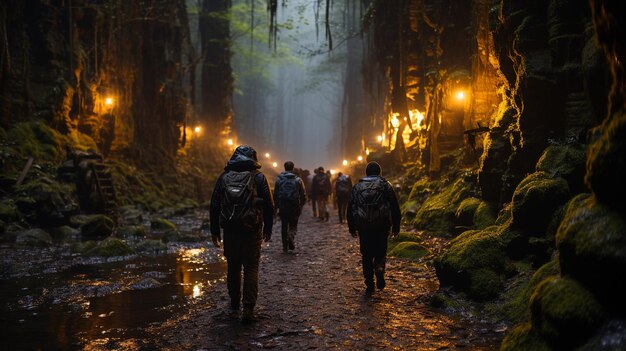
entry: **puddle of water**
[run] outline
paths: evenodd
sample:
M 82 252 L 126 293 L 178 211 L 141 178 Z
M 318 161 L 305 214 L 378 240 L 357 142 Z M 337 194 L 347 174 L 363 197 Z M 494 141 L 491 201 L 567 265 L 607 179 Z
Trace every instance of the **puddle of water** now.
M 213 250 L 197 247 L 159 256 L 143 257 L 97 264 L 78 264 L 62 270 L 52 269 L 53 273 L 28 275 L 0 280 L 0 326 L 0 349 L 73 349 L 104 339 L 140 339 L 147 336 L 143 330 L 152 325 L 157 325 L 169 318 L 183 307 L 190 305 L 202 298 L 205 291 L 225 277 L 226 264 Z

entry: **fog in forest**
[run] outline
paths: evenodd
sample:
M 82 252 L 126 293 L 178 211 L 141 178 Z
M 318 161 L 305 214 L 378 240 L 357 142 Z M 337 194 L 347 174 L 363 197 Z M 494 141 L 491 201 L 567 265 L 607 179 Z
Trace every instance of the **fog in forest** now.
M 277 17 L 279 28 L 275 43 L 262 43 L 256 40 L 265 41 L 267 36 L 267 15 L 264 8 L 258 10 L 254 32 L 255 39 L 252 45 L 250 30 L 237 39 L 234 50 L 233 69 L 235 78 L 234 111 L 235 130 L 239 133 L 237 142 L 250 144 L 256 147 L 260 155 L 265 159 L 265 153 L 270 153 L 270 159 L 280 165 L 287 160 L 293 160 L 299 167 L 311 169 L 321 165 L 327 168 L 337 167 L 341 161 L 341 104 L 343 85 L 343 73 L 345 65 L 345 46 L 339 46 L 330 52 L 328 51 L 323 20 L 323 11 L 316 17 L 316 2 L 308 0 L 289 1 L 287 6 L 279 6 Z M 237 30 L 233 28 L 233 34 L 237 38 Z M 251 46 L 257 53 L 250 54 Z M 258 59 L 264 55 L 266 60 Z

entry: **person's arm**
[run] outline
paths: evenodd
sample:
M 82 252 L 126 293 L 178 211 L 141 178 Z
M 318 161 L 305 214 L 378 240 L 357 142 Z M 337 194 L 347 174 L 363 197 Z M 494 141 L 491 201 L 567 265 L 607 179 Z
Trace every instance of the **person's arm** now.
M 300 180 L 300 187 L 299 191 L 301 208 L 303 207 L 307 200 L 306 193 L 306 191 L 303 180 L 301 178 Z
M 221 235 L 220 231 L 219 220 L 221 209 L 221 203 L 222 189 L 221 182 L 223 174 L 218 177 L 214 188 L 211 199 L 210 208 L 210 229 L 213 243 L 216 247 L 220 246 L 219 242 L 221 239 Z
M 272 195 L 269 184 L 265 176 L 261 172 L 257 176 L 258 195 L 262 198 L 263 214 L 263 232 L 265 241 L 270 241 L 272 234 L 273 219 L 274 209 L 274 203 Z
M 346 215 L 349 231 L 349 232 L 353 237 L 357 237 L 358 235 L 354 221 L 353 212 L 352 210 L 354 205 L 354 197 L 353 190 L 350 194 L 349 200 L 348 202 Z
M 391 214 L 392 222 L 392 235 L 397 236 L 400 230 L 401 216 L 401 212 L 399 204 L 394 190 L 392 186 L 388 183 L 389 198 L 389 202 Z
M 280 185 L 278 184 L 280 183 L 278 179 L 277 179 L 275 183 L 275 185 L 273 193 L 273 198 L 278 199 L 279 189 Z M 276 216 L 277 212 L 277 207 L 276 205 L 273 211 L 273 215 Z

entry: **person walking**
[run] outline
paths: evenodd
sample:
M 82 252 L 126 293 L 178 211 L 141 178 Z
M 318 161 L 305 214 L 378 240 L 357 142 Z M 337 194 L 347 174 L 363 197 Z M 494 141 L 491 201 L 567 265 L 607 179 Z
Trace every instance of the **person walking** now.
M 254 309 L 258 294 L 259 264 L 261 247 L 263 240 L 270 241 L 272 234 L 274 203 L 267 179 L 259 170 L 261 166 L 258 161 L 256 152 L 252 147 L 243 145 L 237 147 L 227 164 L 224 171 L 218 178 L 212 194 L 210 209 L 210 227 L 213 243 L 216 247 L 220 247 L 221 234 L 220 226 L 223 230 L 223 237 L 224 255 L 227 261 L 227 286 L 230 299 L 230 310 L 238 311 L 243 301 L 242 322 L 248 323 L 254 320 Z M 243 266 L 243 297 L 241 290 L 241 272 Z
M 366 167 L 366 176 L 360 180 L 353 188 L 348 202 L 347 217 L 349 232 L 352 236 L 359 239 L 363 273 L 366 287 L 366 295 L 374 293 L 374 274 L 376 278 L 376 287 L 381 290 L 385 287 L 385 270 L 387 246 L 387 240 L 391 230 L 391 235 L 395 237 L 399 233 L 401 217 L 400 208 L 394 191 L 390 183 L 381 176 L 381 166 L 375 162 L 369 162 Z
M 331 187 L 330 180 L 326 174 L 323 167 L 318 167 L 318 173 L 314 177 L 312 183 L 312 192 L 315 196 L 316 205 L 318 214 L 318 219 L 321 221 L 329 221 L 329 213 L 327 207 L 328 196 L 330 195 L 331 191 Z
M 317 201 L 316 202 L 317 197 L 315 191 L 314 193 L 314 189 L 313 182 L 315 178 L 319 173 L 319 168 L 317 168 L 313 170 L 313 174 L 310 180 L 308 178 L 307 180 L 309 184 L 309 197 L 311 204 L 313 216 L 314 218 L 318 218 Z
M 295 249 L 295 238 L 299 217 L 302 211 L 302 208 L 306 202 L 306 192 L 302 179 L 294 173 L 294 162 L 288 161 L 284 163 L 285 171 L 279 174 L 275 184 L 274 193 L 274 197 L 277 201 L 276 205 L 281 221 L 281 232 L 283 248 L 283 252 Z
M 344 223 L 346 221 L 347 207 L 349 198 L 353 187 L 352 182 L 349 176 L 345 175 L 340 171 L 336 180 L 335 181 L 335 195 L 337 204 L 339 221 L 340 223 Z

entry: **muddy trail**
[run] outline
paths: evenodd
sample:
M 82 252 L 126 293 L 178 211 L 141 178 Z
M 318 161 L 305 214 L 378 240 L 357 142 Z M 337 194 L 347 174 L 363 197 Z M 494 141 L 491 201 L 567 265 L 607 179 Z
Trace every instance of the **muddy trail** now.
M 240 323 L 239 314 L 228 311 L 229 302 L 225 282 L 208 288 L 201 302 L 186 312 L 149 331 L 156 337 L 150 346 L 175 350 L 243 350 L 262 349 L 299 350 L 310 349 L 401 350 L 496 350 L 504 334 L 493 331 L 496 327 L 475 316 L 460 317 L 449 315 L 428 305 L 428 297 L 439 287 L 433 268 L 424 263 L 389 258 L 387 269 L 387 287 L 369 297 L 365 296 L 357 241 L 348 234 L 346 225 L 339 224 L 336 217 L 327 222 L 319 223 L 308 211 L 302 215 L 296 240 L 296 251 L 283 254 L 280 239 L 280 222 L 275 226 L 273 240 L 264 244 L 261 262 L 259 297 L 256 310 L 258 321 L 250 325 Z

